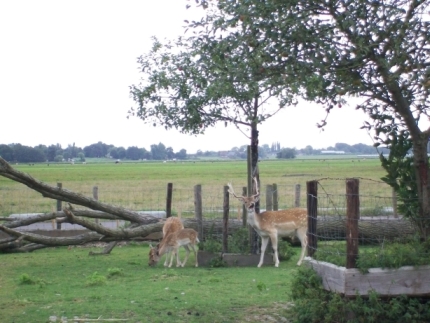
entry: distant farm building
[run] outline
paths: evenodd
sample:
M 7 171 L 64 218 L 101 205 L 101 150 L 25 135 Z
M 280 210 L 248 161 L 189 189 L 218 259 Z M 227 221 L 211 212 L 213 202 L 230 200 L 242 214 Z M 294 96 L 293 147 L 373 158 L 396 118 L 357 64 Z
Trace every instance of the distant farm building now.
M 327 150 L 323 151 L 325 150 L 321 151 L 321 154 L 345 154 L 345 152 L 343 151 L 339 151 Z

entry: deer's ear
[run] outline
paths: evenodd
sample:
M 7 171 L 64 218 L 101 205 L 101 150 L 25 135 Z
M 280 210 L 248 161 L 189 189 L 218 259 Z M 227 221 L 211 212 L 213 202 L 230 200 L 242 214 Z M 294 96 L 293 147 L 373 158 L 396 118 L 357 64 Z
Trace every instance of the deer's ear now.
M 238 197 L 238 200 L 243 203 L 245 203 L 245 199 L 242 197 Z
M 151 245 L 153 244 L 148 245 L 150 246 L 150 249 L 154 249 L 155 248 Z
M 257 202 L 259 201 L 259 195 L 255 197 L 254 201 Z

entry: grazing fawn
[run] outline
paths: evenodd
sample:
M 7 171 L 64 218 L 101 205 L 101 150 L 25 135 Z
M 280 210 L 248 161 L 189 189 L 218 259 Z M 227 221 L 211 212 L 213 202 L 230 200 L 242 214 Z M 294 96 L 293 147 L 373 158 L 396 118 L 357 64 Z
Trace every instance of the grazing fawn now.
M 158 262 L 161 256 L 166 253 L 171 253 L 171 258 L 168 267 L 171 267 L 175 253 L 176 255 L 177 268 L 178 266 L 184 267 L 188 259 L 190 252 L 190 248 L 192 249 L 195 255 L 195 266 L 198 267 L 197 249 L 195 248 L 199 242 L 198 233 L 194 229 L 186 228 L 167 235 L 154 250 L 153 259 L 154 264 Z M 183 262 L 181 264 L 179 257 L 179 250 L 180 246 L 184 246 L 187 252 Z
M 180 218 L 176 217 L 168 217 L 163 226 L 162 232 L 163 232 L 163 241 L 168 235 L 181 230 L 184 229 L 183 223 L 182 222 Z M 155 260 L 156 256 L 156 252 L 158 251 L 160 243 L 156 247 L 152 247 L 152 245 L 150 245 L 149 259 L 149 266 L 152 266 L 158 263 L 159 259 L 158 257 L 156 262 Z M 166 255 L 166 258 L 164 264 L 165 268 L 168 264 L 168 256 L 170 255 Z M 183 246 L 187 249 L 189 247 L 185 246 Z
M 229 192 L 246 206 L 248 213 L 247 221 L 252 226 L 262 239 L 261 250 L 261 255 L 258 267 L 262 267 L 265 251 L 270 237 L 274 253 L 275 268 L 279 266 L 278 249 L 278 237 L 285 237 L 295 235 L 299 238 L 302 248 L 301 255 L 297 265 L 300 266 L 304 258 L 307 246 L 307 210 L 298 208 L 276 211 L 267 211 L 260 213 L 255 212 L 255 204 L 259 199 L 258 183 L 255 177 L 256 194 L 248 197 L 246 196 L 238 196 L 235 194 L 231 184 L 228 184 Z

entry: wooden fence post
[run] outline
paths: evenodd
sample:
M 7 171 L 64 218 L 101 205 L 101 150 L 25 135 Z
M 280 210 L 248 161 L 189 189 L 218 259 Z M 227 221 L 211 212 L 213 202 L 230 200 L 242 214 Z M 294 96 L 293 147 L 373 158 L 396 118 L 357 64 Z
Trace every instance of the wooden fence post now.
M 273 188 L 270 184 L 266 186 L 266 211 L 272 211 L 273 209 Z
M 346 205 L 347 209 L 346 230 L 346 254 L 347 252 L 346 267 L 347 269 L 356 268 L 356 261 L 358 257 L 358 236 L 359 202 L 359 179 L 346 179 Z
M 296 184 L 295 187 L 295 201 L 294 203 L 295 207 L 300 207 L 300 194 L 301 186 L 300 184 Z
M 274 211 L 278 211 L 278 191 L 277 184 L 273 183 L 275 184 L 272 184 L 272 192 L 273 200 L 273 209 Z
M 98 193 L 98 186 L 93 186 L 93 190 L 92 191 L 93 195 L 93 199 L 97 201 L 98 201 L 99 198 Z M 99 223 L 99 219 L 95 219 L 95 223 Z
M 223 193 L 224 197 L 223 202 L 223 221 L 222 242 L 222 249 L 223 253 L 227 253 L 228 251 L 228 232 L 229 212 L 229 193 L 228 191 L 229 187 L 224 185 L 224 189 Z
M 198 236 L 200 241 L 203 241 L 203 230 L 202 211 L 202 186 L 199 184 L 194 186 L 194 195 L 195 213 L 195 217 L 197 221 L 197 228 Z
M 307 236 L 308 238 L 307 253 L 309 257 L 312 257 L 317 249 L 317 218 L 318 198 L 317 191 L 318 185 L 318 181 L 307 181 L 307 201 L 308 223 L 308 229 Z
M 245 205 L 246 204 L 242 204 L 242 216 L 243 227 L 246 227 L 247 223 L 247 209 Z M 247 187 L 243 187 L 242 192 L 242 196 L 247 196 Z
M 57 211 L 62 211 L 62 202 L 61 200 L 57 200 Z M 57 230 L 61 230 L 61 222 L 60 224 L 57 220 L 57 224 L 56 228 Z M 62 188 L 62 183 L 57 183 L 57 187 L 60 191 Z
M 172 199 L 173 185 L 172 183 L 168 183 L 167 185 L 167 189 L 166 206 L 166 218 L 167 218 L 171 217 L 172 213 L 171 215 Z

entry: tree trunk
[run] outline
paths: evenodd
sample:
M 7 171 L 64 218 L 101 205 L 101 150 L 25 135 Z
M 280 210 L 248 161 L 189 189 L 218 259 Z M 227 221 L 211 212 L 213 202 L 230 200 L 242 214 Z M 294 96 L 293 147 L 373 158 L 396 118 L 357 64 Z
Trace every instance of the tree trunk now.
M 413 219 L 416 223 L 422 240 L 425 241 L 430 238 L 430 198 L 429 163 L 427 147 L 429 137 L 427 133 L 421 133 L 418 138 L 412 138 L 413 142 L 413 154 L 417 183 L 418 198 L 420 202 L 419 213 L 415 219 Z

